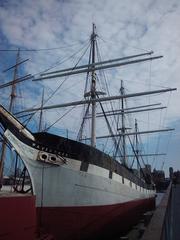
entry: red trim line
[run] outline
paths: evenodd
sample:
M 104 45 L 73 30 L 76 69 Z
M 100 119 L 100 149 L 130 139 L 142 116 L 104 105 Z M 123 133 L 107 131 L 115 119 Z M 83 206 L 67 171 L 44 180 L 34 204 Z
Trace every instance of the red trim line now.
M 39 226 L 39 228 L 46 230 L 49 234 L 53 235 L 55 239 L 67 240 L 92 239 L 112 239 L 113 234 L 115 236 L 121 233 L 125 233 L 131 226 L 137 222 L 142 213 L 155 208 L 155 201 L 154 197 L 149 199 L 145 199 L 132 201 L 126 203 L 111 205 L 102 206 L 80 207 L 48 207 L 38 208 L 37 211 Z

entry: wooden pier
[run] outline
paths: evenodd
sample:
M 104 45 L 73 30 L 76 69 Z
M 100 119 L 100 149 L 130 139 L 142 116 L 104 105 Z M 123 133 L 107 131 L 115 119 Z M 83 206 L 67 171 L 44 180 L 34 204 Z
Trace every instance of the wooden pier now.
M 160 204 L 154 213 L 152 218 L 148 226 L 143 235 L 142 240 L 179 240 L 180 238 L 180 186 L 179 184 L 175 185 L 174 184 L 170 184 Z
M 118 239 L 135 240 L 179 240 L 180 238 L 180 184 L 175 185 L 171 183 L 170 184 L 168 188 L 164 194 L 161 200 L 153 214 L 149 212 L 143 215 L 143 217 L 139 223 L 125 236 L 122 236 Z
M 171 217 L 172 230 L 171 235 L 171 239 L 174 240 L 179 240 L 180 238 L 180 185 L 177 185 L 172 187 L 172 195 L 171 212 L 172 212 Z

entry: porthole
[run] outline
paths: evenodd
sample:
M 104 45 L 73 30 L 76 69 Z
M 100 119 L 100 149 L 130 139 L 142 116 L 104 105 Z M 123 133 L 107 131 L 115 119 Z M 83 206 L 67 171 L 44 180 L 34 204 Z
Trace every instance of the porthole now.
M 46 160 L 47 159 L 47 155 L 46 154 L 42 154 L 41 157 L 42 159 Z
M 42 161 L 44 161 L 48 160 L 48 154 L 46 153 L 40 153 L 39 155 L 39 159 Z
M 56 161 L 56 157 L 52 156 L 50 157 L 51 161 Z

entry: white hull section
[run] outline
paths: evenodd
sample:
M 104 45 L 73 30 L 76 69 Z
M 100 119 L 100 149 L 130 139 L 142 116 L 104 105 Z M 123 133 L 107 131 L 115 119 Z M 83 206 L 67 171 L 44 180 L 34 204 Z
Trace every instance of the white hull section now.
M 32 181 L 33 191 L 36 196 L 36 203 L 37 207 L 43 206 L 44 207 L 92 206 L 96 206 L 116 204 L 141 199 L 151 198 L 155 196 L 155 192 L 154 191 L 141 188 L 128 180 L 129 179 L 125 179 L 123 184 L 122 179 L 120 175 L 113 173 L 112 179 L 109 178 L 109 170 L 90 164 L 87 172 L 80 171 L 80 161 L 66 158 L 67 162 L 58 166 L 45 163 L 37 160 L 39 152 L 38 150 L 23 143 L 8 130 L 5 130 L 5 137 L 9 140 L 24 162 L 29 172 Z

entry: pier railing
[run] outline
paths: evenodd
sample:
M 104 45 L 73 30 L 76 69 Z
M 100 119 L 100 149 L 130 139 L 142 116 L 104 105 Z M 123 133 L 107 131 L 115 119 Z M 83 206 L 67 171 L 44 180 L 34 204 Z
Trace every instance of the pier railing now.
M 148 226 L 143 235 L 142 240 L 171 240 L 172 238 L 172 231 L 171 216 L 172 218 L 171 210 L 172 190 L 172 183 L 170 183 L 168 188 L 161 201 L 161 202 L 154 213 L 152 218 Z

